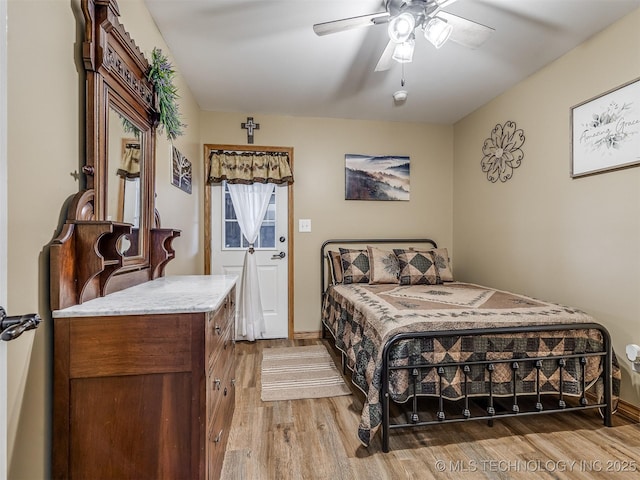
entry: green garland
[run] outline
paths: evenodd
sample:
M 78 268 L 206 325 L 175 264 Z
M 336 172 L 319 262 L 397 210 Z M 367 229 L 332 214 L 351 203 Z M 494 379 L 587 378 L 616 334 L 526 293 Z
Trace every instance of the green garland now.
M 120 116 L 124 133 L 134 135 L 136 139 L 140 139 L 140 130 L 129 120 L 125 117 L 119 114 L 118 115 Z
M 179 97 L 177 93 L 177 88 L 173 84 L 173 79 L 175 75 L 175 71 L 169 62 L 167 56 L 162 54 L 161 49 L 154 48 L 152 54 L 152 60 L 149 72 L 147 76 L 148 80 L 154 85 L 158 97 L 159 111 L 160 116 L 159 121 L 160 126 L 164 128 L 168 139 L 174 140 L 183 134 L 183 128 L 187 126 L 181 122 L 178 105 L 176 101 Z

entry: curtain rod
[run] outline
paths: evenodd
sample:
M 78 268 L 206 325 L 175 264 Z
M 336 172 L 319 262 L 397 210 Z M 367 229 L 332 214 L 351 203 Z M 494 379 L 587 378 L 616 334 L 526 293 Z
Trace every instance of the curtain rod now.
M 225 154 L 230 153 L 248 155 L 255 155 L 266 154 L 282 156 L 288 156 L 288 152 L 265 150 L 255 151 L 257 150 L 229 150 L 223 149 L 225 150 L 216 149 L 218 150 L 211 150 L 210 155 L 217 154 Z

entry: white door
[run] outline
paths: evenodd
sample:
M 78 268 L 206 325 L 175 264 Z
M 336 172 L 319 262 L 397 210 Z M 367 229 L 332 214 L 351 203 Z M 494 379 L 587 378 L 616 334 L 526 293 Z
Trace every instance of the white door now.
M 8 186 L 7 177 L 7 140 L 6 136 L 7 126 L 7 6 L 6 0 L 0 0 L 0 305 L 7 306 L 7 219 L 7 190 Z M 7 402 L 7 343 L 0 340 L 0 480 L 5 480 L 7 476 L 7 430 L 6 426 Z
M 266 328 L 264 339 L 287 338 L 288 332 L 288 187 L 276 185 L 261 227 L 258 239 L 254 245 L 259 274 L 260 293 Z M 241 233 L 226 184 L 211 186 L 212 219 L 211 272 L 215 274 L 232 274 L 241 275 L 245 252 L 248 247 L 247 241 Z

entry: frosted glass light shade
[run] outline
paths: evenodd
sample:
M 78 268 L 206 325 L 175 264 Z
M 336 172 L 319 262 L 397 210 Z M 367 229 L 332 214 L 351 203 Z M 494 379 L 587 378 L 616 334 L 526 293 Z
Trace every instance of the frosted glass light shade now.
M 435 17 L 429 20 L 425 25 L 424 30 L 424 37 L 437 48 L 440 48 L 448 39 L 451 34 L 453 27 L 445 21 L 439 18 Z
M 415 45 L 415 39 L 411 38 L 404 43 L 400 43 L 395 46 L 392 56 L 393 59 L 400 63 L 408 63 L 412 61 Z
M 389 38 L 395 43 L 402 43 L 407 41 L 412 34 L 415 27 L 415 19 L 409 12 L 405 12 L 392 19 L 389 23 L 388 30 Z

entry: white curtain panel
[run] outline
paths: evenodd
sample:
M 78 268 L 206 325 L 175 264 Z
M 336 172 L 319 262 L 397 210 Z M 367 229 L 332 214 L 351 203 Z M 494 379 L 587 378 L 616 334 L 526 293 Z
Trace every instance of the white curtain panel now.
M 261 300 L 257 264 L 251 248 L 245 254 L 243 269 L 240 281 L 239 290 L 238 312 L 236 334 L 243 339 L 252 341 L 263 336 L 266 330 L 265 325 Z M 256 240 L 272 194 L 275 188 L 274 184 L 252 183 L 254 184 L 229 184 L 228 187 L 241 231 L 252 247 Z

